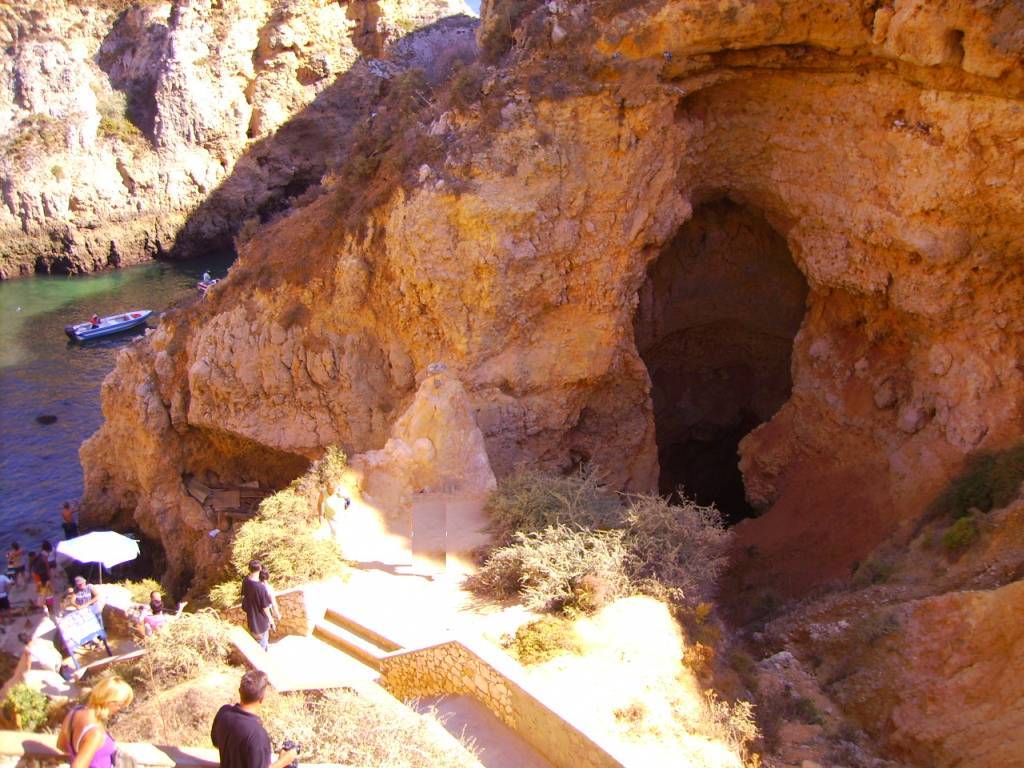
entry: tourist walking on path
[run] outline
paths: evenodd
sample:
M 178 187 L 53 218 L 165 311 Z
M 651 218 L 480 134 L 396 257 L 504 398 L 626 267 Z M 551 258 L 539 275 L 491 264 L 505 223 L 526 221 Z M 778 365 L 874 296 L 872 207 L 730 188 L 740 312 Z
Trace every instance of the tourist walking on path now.
M 12 542 L 11 548 L 7 553 L 7 559 L 8 565 L 7 574 L 13 579 L 16 586 L 20 586 L 24 580 L 24 576 L 26 572 L 25 556 L 25 552 L 20 546 L 18 542 Z
M 86 705 L 73 708 L 64 719 L 57 740 L 57 747 L 71 756 L 70 768 L 113 768 L 117 744 L 106 730 L 106 722 L 112 715 L 130 705 L 134 697 L 132 687 L 118 676 L 112 676 L 100 680 L 93 688 Z
M 276 597 L 276 593 L 269 581 L 269 570 L 264 566 L 261 568 L 259 578 L 261 583 L 267 588 L 271 601 L 271 611 L 275 621 L 279 623 L 282 617 Z
M 65 500 L 62 507 L 62 527 L 65 539 L 76 538 L 79 534 L 78 524 L 75 520 L 75 511 L 70 502 Z
M 261 563 L 256 560 L 249 562 L 249 575 L 243 579 L 241 591 L 242 595 L 242 608 L 246 615 L 249 632 L 257 641 L 264 650 L 268 650 L 269 638 L 269 632 L 276 626 L 273 614 L 273 602 L 268 587 L 260 581 Z
M 293 762 L 298 756 L 297 750 L 283 750 L 274 762 L 269 736 L 258 715 L 268 687 L 268 676 L 260 670 L 250 670 L 241 677 L 238 704 L 222 706 L 215 716 L 211 730 L 211 740 L 220 753 L 220 768 L 283 768 Z

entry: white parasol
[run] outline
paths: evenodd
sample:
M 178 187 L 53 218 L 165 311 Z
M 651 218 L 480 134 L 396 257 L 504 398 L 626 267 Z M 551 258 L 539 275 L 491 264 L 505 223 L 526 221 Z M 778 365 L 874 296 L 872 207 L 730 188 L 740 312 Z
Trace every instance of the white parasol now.
M 116 565 L 135 559 L 139 554 L 138 542 L 121 534 L 111 531 L 96 531 L 71 539 L 59 542 L 56 547 L 57 552 L 81 563 L 99 563 L 109 569 Z

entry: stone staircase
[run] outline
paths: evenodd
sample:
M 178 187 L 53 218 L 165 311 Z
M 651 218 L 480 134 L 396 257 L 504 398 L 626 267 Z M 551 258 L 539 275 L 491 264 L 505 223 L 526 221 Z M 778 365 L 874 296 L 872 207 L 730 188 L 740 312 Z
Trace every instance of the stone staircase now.
M 313 637 L 343 652 L 376 671 L 380 670 L 383 655 L 403 649 L 399 644 L 332 608 L 327 608 L 324 617 L 314 625 Z

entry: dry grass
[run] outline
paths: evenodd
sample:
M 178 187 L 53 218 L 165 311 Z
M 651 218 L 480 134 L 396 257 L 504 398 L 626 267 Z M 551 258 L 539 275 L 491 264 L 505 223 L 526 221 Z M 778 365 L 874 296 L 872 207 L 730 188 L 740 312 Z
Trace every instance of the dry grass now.
M 536 533 L 517 533 L 513 535 L 513 543 L 494 552 L 482 568 L 466 581 L 467 587 L 479 593 L 503 597 L 519 594 L 527 608 L 534 610 L 564 611 L 568 609 L 587 610 L 592 604 L 591 592 L 580 589 L 585 578 L 590 577 L 601 583 L 604 596 L 613 598 L 630 592 L 630 583 L 623 566 L 628 553 L 623 546 L 623 531 L 592 531 L 575 529 L 559 524 Z
M 672 504 L 667 499 L 656 496 L 637 496 L 630 499 L 626 515 L 625 544 L 631 554 L 627 566 L 632 578 L 638 582 L 652 582 L 664 589 L 671 602 L 692 608 L 713 598 L 718 578 L 727 566 L 727 554 L 732 535 L 724 526 L 720 512 L 713 506 L 705 507 L 685 498 L 678 504 Z
M 113 585 L 127 589 L 131 596 L 131 600 L 136 603 L 148 604 L 150 600 L 150 596 L 153 591 L 160 592 L 162 595 L 163 590 L 159 582 L 151 578 L 147 578 L 137 581 L 124 580 Z
M 331 690 L 306 694 L 279 694 L 270 690 L 259 715 L 277 748 L 287 737 L 302 744 L 301 761 L 342 764 L 354 768 L 395 768 L 429 766 L 441 768 L 479 768 L 470 743 L 461 743 L 446 732 L 434 716 L 416 714 L 398 702 L 370 701 L 351 691 Z M 222 705 L 236 702 L 241 669 L 211 664 L 201 677 L 143 696 L 127 711 L 116 718 L 110 729 L 118 740 L 211 748 L 210 730 L 214 716 Z
M 422 768 L 478 768 L 471 743 L 461 743 L 445 731 L 435 716 L 417 714 L 398 702 L 383 699 L 371 701 L 351 691 L 335 689 L 316 693 L 270 695 L 264 705 L 262 718 L 276 746 L 287 737 L 302 744 L 301 761 L 341 764 L 355 768 Z
M 213 718 L 220 706 L 237 701 L 237 691 L 241 670 L 211 663 L 203 669 L 203 676 L 147 695 L 145 690 L 129 710 L 117 717 L 111 728 L 114 738 L 124 741 L 199 747 L 212 747 L 210 732 Z
M 230 647 L 228 636 L 229 625 L 222 621 L 214 611 L 207 610 L 183 615 L 166 624 L 162 630 L 148 639 L 146 644 L 147 652 L 125 671 L 131 683 L 149 691 L 159 691 L 177 683 L 196 677 L 210 667 L 226 663 Z
M 523 669 L 529 679 L 583 726 L 608 737 L 625 764 L 643 766 L 682 765 L 698 768 L 737 768 L 752 761 L 748 747 L 756 736 L 751 705 L 745 703 L 729 704 L 706 692 L 705 688 L 682 661 L 690 649 L 668 607 L 648 597 L 636 596 L 618 600 L 593 616 L 577 618 L 573 624 L 583 652 L 579 655 L 567 654 Z
M 731 536 L 715 506 L 704 507 L 684 498 L 678 504 L 657 496 L 631 496 L 625 507 L 601 488 L 597 471 L 588 469 L 567 477 L 531 472 L 522 473 L 502 481 L 485 508 L 499 546 L 466 585 L 480 594 L 503 598 L 519 594 L 532 610 L 598 609 L 603 601 L 592 604 L 590 590 L 580 590 L 584 578 L 592 578 L 608 599 L 631 593 L 649 594 L 689 612 L 713 598 L 717 581 L 726 566 Z
M 551 526 L 570 525 L 588 529 L 613 528 L 621 524 L 621 510 L 617 499 L 601 487 L 602 475 L 592 467 L 584 467 L 577 472 L 567 476 L 531 471 L 523 471 L 501 480 L 496 490 L 489 498 L 485 509 L 495 540 L 499 546 L 510 543 L 516 533 L 534 533 Z

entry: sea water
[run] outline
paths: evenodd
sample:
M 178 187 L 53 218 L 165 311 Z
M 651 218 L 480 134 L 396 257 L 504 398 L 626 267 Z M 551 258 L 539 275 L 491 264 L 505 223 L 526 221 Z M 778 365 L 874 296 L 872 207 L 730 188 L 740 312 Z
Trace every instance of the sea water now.
M 100 384 L 114 366 L 118 352 L 144 333 L 143 328 L 88 342 L 70 342 L 63 326 L 87 320 L 93 313 L 104 316 L 135 309 L 151 309 L 156 314 L 147 321 L 150 328 L 158 324 L 157 314 L 171 307 L 198 299 L 196 284 L 205 269 L 222 278 L 232 257 L 221 255 L 181 263 L 155 262 L 87 276 L 35 276 L 0 282 L 0 552 L 5 552 L 15 539 L 26 549 L 37 549 L 44 537 L 54 542 L 61 540 L 61 502 L 78 500 L 83 488 L 78 452 L 81 443 L 101 426 Z M 54 423 L 39 423 L 38 416 L 56 416 Z

